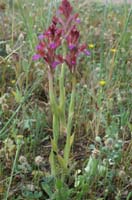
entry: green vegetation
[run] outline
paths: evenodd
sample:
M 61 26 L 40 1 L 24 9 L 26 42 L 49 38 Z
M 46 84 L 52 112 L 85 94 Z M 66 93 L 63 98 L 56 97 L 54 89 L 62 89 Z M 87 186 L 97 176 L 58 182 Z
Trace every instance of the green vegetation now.
M 89 4 L 87 0 L 71 0 L 74 9 L 79 15 L 81 22 L 79 26 L 81 34 L 81 43 L 86 42 L 88 50 L 92 53 L 89 57 L 82 57 L 77 68 L 76 80 L 77 78 L 76 93 L 75 110 L 73 118 L 72 137 L 73 144 L 69 156 L 68 172 L 64 180 L 63 178 L 51 176 L 49 157 L 51 151 L 52 127 L 52 113 L 49 101 L 49 89 L 46 65 L 42 60 L 35 62 L 31 59 L 35 52 L 35 47 L 38 41 L 37 37 L 48 27 L 60 1 L 50 0 L 28 0 L 16 0 L 4 1 L 0 1 L 0 199 L 3 200 L 49 200 L 132 200 L 132 87 L 132 7 L 127 4 L 119 5 L 95 3 Z M 66 71 L 67 80 L 65 81 L 66 87 L 66 113 L 68 116 L 68 106 L 70 101 L 71 83 L 71 78 L 69 70 Z M 66 135 L 58 140 L 59 149 L 63 149 L 65 143 Z M 59 77 L 57 76 L 55 83 L 56 90 L 56 94 L 59 98 Z M 64 152 L 60 150 L 59 155 L 63 156 Z M 62 176 L 64 171 L 58 168 Z M 58 75 L 59 65 L 55 73 Z

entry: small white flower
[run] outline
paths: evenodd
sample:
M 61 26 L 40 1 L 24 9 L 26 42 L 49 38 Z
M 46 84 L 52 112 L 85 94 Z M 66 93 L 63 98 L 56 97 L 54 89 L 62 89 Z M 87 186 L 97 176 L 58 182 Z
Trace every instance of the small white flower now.
M 37 156 L 35 159 L 35 164 L 38 166 L 43 163 L 43 158 L 41 156 Z
M 25 156 L 21 156 L 19 157 L 19 161 L 22 165 L 24 163 L 28 163 L 26 157 Z

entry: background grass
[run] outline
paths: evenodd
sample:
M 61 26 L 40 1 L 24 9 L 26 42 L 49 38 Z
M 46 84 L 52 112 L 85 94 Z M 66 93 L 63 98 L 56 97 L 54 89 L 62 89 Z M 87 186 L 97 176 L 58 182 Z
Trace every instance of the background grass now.
M 75 11 L 79 12 L 81 21 L 80 30 L 82 37 L 82 41 L 86 43 L 92 55 L 88 58 L 80 59 L 77 76 L 78 83 L 77 85 L 76 104 L 73 128 L 75 135 L 75 140 L 71 154 L 70 173 L 66 183 L 56 180 L 50 176 L 50 169 L 48 160 L 50 149 L 50 138 L 52 135 L 52 119 L 49 104 L 48 87 L 48 83 L 45 65 L 43 62 L 33 63 L 32 58 L 37 41 L 37 37 L 49 24 L 59 2 L 53 1 L 14 0 L 15 1 L 1 1 L 0 4 L 0 104 L 0 198 L 5 200 L 7 193 L 7 187 L 9 190 L 8 199 L 14 200 L 17 199 L 51 199 L 64 200 L 68 199 L 101 200 L 121 200 L 125 199 L 130 200 L 132 197 L 132 144 L 131 136 L 132 128 L 132 117 L 131 113 L 132 109 L 131 99 L 132 93 L 132 33 L 132 8 L 126 4 L 120 5 L 106 4 L 106 5 L 95 3 L 89 5 L 86 1 L 72 1 Z M 17 156 L 17 135 L 23 135 L 23 140 L 20 151 Z M 67 104 L 69 99 L 70 80 L 67 78 L 66 84 L 67 94 Z M 101 80 L 104 80 L 104 86 L 101 85 Z M 9 188 L 9 183 L 11 179 L 11 184 Z

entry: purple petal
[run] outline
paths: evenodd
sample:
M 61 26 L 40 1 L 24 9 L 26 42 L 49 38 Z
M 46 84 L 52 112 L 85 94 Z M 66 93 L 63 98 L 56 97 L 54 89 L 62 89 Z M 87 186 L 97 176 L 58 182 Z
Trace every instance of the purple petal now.
M 53 49 L 57 48 L 56 47 L 56 44 L 54 42 L 50 44 L 50 48 Z
M 71 65 L 76 65 L 76 62 L 74 61 L 70 62 L 73 64 Z
M 90 56 L 90 50 L 89 52 L 86 48 L 83 52 L 88 56 Z
M 31 58 L 35 61 L 41 58 L 42 57 L 38 54 L 36 54 Z
M 36 50 L 41 50 L 42 46 L 41 48 L 41 45 L 37 45 L 36 48 Z
M 76 46 L 73 44 L 71 44 L 68 46 L 70 50 L 74 49 Z
M 46 34 L 49 35 L 52 33 L 49 31 L 47 31 Z
M 52 67 L 55 68 L 56 68 L 57 65 L 61 63 L 59 61 L 55 61 L 52 63 Z
M 76 21 L 78 24 L 81 22 L 80 18 L 77 18 Z
M 39 41 L 40 40 L 44 39 L 44 34 L 40 34 L 38 37 Z

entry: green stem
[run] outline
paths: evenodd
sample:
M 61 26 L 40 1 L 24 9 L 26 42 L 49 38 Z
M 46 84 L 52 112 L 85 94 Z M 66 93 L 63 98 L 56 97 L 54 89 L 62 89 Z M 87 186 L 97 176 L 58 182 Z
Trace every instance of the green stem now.
M 9 199 L 8 198 L 11 185 L 12 181 L 15 168 L 18 155 L 19 155 L 19 152 L 21 148 L 21 144 L 18 144 L 17 147 L 15 158 L 14 160 L 12 169 L 10 178 L 7 190 L 5 200 Z
M 50 154 L 49 159 L 51 170 L 51 175 L 55 177 L 57 173 L 56 170 L 56 161 L 55 156 L 53 150 L 54 149 L 51 149 L 51 153 Z
M 58 106 L 55 98 L 53 84 L 53 75 L 51 70 L 49 69 L 48 73 L 49 83 L 49 93 L 50 103 L 52 111 L 52 113 L 58 116 L 59 112 L 58 114 Z
M 65 108 L 65 91 L 64 82 L 65 68 L 65 64 L 63 63 L 62 65 L 60 78 L 59 80 L 60 94 L 60 134 L 63 133 L 67 132 L 66 131 L 66 123 Z
M 64 157 L 66 164 L 67 166 L 68 164 L 69 157 L 71 146 L 70 141 L 71 137 L 71 133 L 72 125 L 74 110 L 75 103 L 75 99 L 76 79 L 74 75 L 72 78 L 72 90 L 70 103 L 69 108 L 68 118 L 67 127 L 67 134 L 66 143 L 64 151 Z
M 48 73 L 49 83 L 49 93 L 50 103 L 52 111 L 53 119 L 53 142 L 55 146 L 57 146 L 59 135 L 59 108 L 56 101 L 54 92 L 53 81 L 53 75 L 51 70 L 49 69 Z M 56 171 L 56 160 L 54 152 L 54 149 L 52 145 L 50 156 L 49 158 L 51 169 L 51 174 L 54 176 L 56 176 L 57 172 Z
M 59 130 L 59 120 L 58 115 L 53 114 L 53 138 L 51 151 L 49 159 L 51 168 L 51 173 L 54 177 L 55 176 L 57 175 L 56 164 L 56 159 L 55 155 L 56 157 L 55 153 L 57 153 L 56 151 L 58 147 Z
M 58 116 L 54 114 L 53 117 L 53 138 L 55 142 L 56 146 L 57 145 L 59 136 L 59 120 Z

